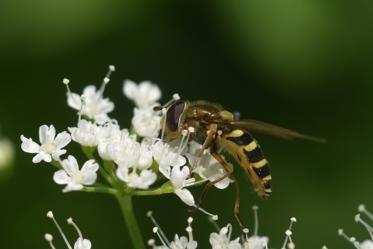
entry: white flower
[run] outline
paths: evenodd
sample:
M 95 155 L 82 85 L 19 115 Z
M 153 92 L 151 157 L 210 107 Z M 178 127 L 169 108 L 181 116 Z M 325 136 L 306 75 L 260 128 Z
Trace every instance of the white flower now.
M 74 249 L 90 249 L 91 247 L 91 243 L 88 239 L 78 238 L 79 239 L 75 242 L 74 247 Z
M 120 138 L 122 132 L 119 126 L 114 119 L 110 122 L 108 122 L 102 125 L 97 126 L 97 128 L 96 135 L 99 142 L 99 143 L 104 142 L 112 141 L 112 140 Z M 128 132 L 125 128 L 123 131 L 123 132 Z
M 15 153 L 13 143 L 9 140 L 4 138 L 0 138 L 0 170 L 4 169 L 12 165 L 14 159 Z
M 141 146 L 135 139 L 135 137 L 123 132 L 120 138 L 113 141 L 107 144 L 106 148 L 105 157 L 109 158 L 115 162 L 119 167 L 124 167 L 128 168 L 136 165 L 138 161 L 140 154 L 140 150 Z
M 71 134 L 72 139 L 83 146 L 92 147 L 94 147 L 98 145 L 99 140 L 97 135 L 98 129 L 97 125 L 89 121 L 82 119 L 78 122 L 78 127 L 72 127 L 68 128 L 68 129 Z
M 135 108 L 134 111 L 134 115 L 132 119 L 132 124 L 134 129 L 137 134 L 143 137 L 157 137 L 161 128 L 161 117 L 155 112 L 154 112 L 152 108 L 145 108 L 141 109 Z
M 193 196 L 189 190 L 185 188 L 190 183 L 194 182 L 194 178 L 190 178 L 190 171 L 188 166 L 180 167 L 186 164 L 186 159 L 180 153 L 176 153 L 171 149 L 169 144 L 164 143 L 159 140 L 150 147 L 152 151 L 154 159 L 158 162 L 159 166 L 159 170 L 165 177 L 171 181 L 175 190 L 175 194 L 185 203 L 190 206 L 195 206 L 195 201 Z
M 189 167 L 187 166 L 182 167 L 178 166 L 174 166 L 171 170 L 169 176 L 165 176 L 171 181 L 175 190 L 175 194 L 185 203 L 190 206 L 194 206 L 195 205 L 195 201 L 193 196 L 189 190 L 185 188 L 188 184 L 194 182 L 194 178 L 190 178 L 190 174 Z
M 116 174 L 117 174 L 118 178 L 127 183 L 128 187 L 132 188 L 143 189 L 148 189 L 150 185 L 151 185 L 156 181 L 157 177 L 157 175 L 153 172 L 149 170 L 142 170 L 139 175 L 134 169 L 131 173 L 129 173 L 129 169 L 126 167 L 118 167 Z
M 211 233 L 210 236 L 209 240 L 210 244 L 212 247 L 212 249 L 241 249 L 242 247 L 240 243 L 240 239 L 239 237 L 231 241 L 231 237 L 232 227 L 229 223 L 227 226 L 222 228 L 219 232 L 220 233 Z
M 74 249 L 91 249 L 92 246 L 91 241 L 82 237 L 82 233 L 79 228 L 75 223 L 72 218 L 68 218 L 67 221 L 68 224 L 72 225 L 78 234 L 79 237 L 74 244 Z M 72 248 L 70 244 L 66 238 L 66 236 L 57 221 L 54 217 L 54 216 L 51 210 L 47 213 L 47 217 L 53 220 L 59 232 L 65 243 L 68 248 Z M 46 240 L 49 244 L 51 248 L 52 249 L 56 249 L 56 248 L 53 243 L 53 236 L 50 234 L 45 234 L 45 236 L 44 236 Z
M 150 210 L 147 214 L 147 215 L 151 220 L 155 226 L 153 229 L 153 231 L 160 239 L 163 245 L 161 246 L 157 246 L 155 245 L 155 241 L 152 239 L 148 241 L 148 245 L 152 247 L 154 249 L 196 249 L 198 245 L 197 241 L 194 240 L 193 235 L 193 231 L 192 226 L 193 218 L 189 217 L 187 221 L 188 221 L 188 225 L 185 230 L 187 231 L 188 235 L 189 236 L 180 236 L 176 234 L 175 233 L 174 240 L 170 242 L 169 241 L 162 230 L 161 229 L 153 216 L 151 211 Z
M 60 156 L 67 152 L 63 148 L 70 143 L 71 139 L 70 135 L 65 131 L 60 133 L 56 135 L 56 131 L 53 125 L 49 126 L 43 125 L 39 127 L 39 140 L 41 145 L 37 144 L 30 138 L 26 138 L 21 134 L 21 139 L 22 143 L 21 147 L 23 151 L 28 153 L 37 154 L 33 159 L 33 163 L 38 163 L 42 161 L 49 162 L 53 160 L 59 160 Z
M 248 242 L 248 246 L 249 244 L 250 249 L 265 249 L 267 245 L 269 240 L 268 237 L 262 236 L 258 236 L 254 235 L 254 236 L 249 237 Z
M 140 170 L 147 169 L 153 164 L 153 155 L 148 142 L 149 141 L 143 140 L 141 144 L 140 149 L 139 157 L 136 164 L 136 168 Z
M 81 115 L 87 116 L 88 118 L 93 119 L 97 122 L 103 123 L 109 119 L 108 114 L 114 110 L 114 104 L 109 99 L 103 97 L 103 90 L 101 89 L 96 90 L 96 86 L 90 85 L 85 87 L 82 95 L 70 92 L 67 93 L 67 97 L 68 105 L 72 108 L 76 110 L 81 112 Z M 84 100 L 83 104 L 82 98 Z
M 85 162 L 81 169 L 79 169 L 78 163 L 74 156 L 67 156 L 69 157 L 61 162 L 63 169 L 56 172 L 55 173 L 53 178 L 56 183 L 62 185 L 67 185 L 63 191 L 66 192 L 79 190 L 83 189 L 84 185 L 92 185 L 96 182 L 97 176 L 97 170 L 99 169 L 99 165 L 93 160 L 89 160 Z
M 156 140 L 156 142 L 152 145 L 151 146 L 151 150 L 154 158 L 159 165 L 160 172 L 164 175 L 169 178 L 171 169 L 171 166 L 182 166 L 186 164 L 186 160 L 184 156 L 183 156 L 179 153 L 174 152 L 174 151 L 170 146 L 169 144 L 165 143 L 160 140 Z
M 139 83 L 138 85 L 132 81 L 130 80 L 126 80 L 124 81 L 123 90 L 125 96 L 135 102 L 135 103 L 138 107 L 143 108 L 149 107 L 156 103 L 159 100 L 161 96 L 161 92 L 158 86 L 148 81 L 144 81 Z
M 195 240 L 189 241 L 187 237 L 183 236 L 180 237 L 176 234 L 173 241 L 171 242 L 170 247 L 172 249 L 196 249 L 198 244 L 196 243 L 198 242 L 194 241 Z
M 221 165 L 208 151 L 204 151 L 201 158 L 199 156 L 202 146 L 194 142 L 191 142 L 189 147 L 189 153 L 186 153 L 186 157 L 187 157 L 190 164 L 194 167 L 193 172 L 196 173 L 204 179 L 208 179 L 209 181 L 213 181 L 218 179 L 227 174 L 224 169 Z M 227 177 L 213 185 L 219 189 L 226 189 L 229 185 L 231 180 Z
M 109 145 L 115 142 L 117 142 L 124 137 L 128 137 L 130 136 L 128 130 L 124 129 L 125 130 L 120 130 L 119 125 L 110 124 L 99 128 L 98 135 L 99 144 L 98 145 L 98 152 L 101 158 L 104 160 L 110 161 L 115 159 L 113 153 L 112 155 L 112 150 L 108 150 Z

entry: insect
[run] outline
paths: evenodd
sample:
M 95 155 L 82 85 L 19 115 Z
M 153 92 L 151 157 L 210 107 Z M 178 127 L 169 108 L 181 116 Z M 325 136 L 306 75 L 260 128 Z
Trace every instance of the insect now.
M 169 142 L 177 139 L 181 136 L 181 132 L 190 127 L 194 127 L 194 132 L 190 134 L 189 139 L 194 141 L 202 145 L 201 156 L 204 150 L 208 149 L 213 157 L 221 164 L 224 169 L 226 174 L 219 178 L 206 184 L 198 203 L 198 206 L 210 187 L 228 177 L 234 181 L 236 190 L 236 199 L 234 209 L 234 214 L 240 226 L 244 228 L 240 218 L 240 197 L 239 186 L 236 178 L 233 174 L 233 170 L 231 166 L 222 156 L 219 151 L 224 150 L 230 154 L 235 160 L 245 171 L 257 194 L 264 199 L 268 198 L 272 194 L 271 184 L 272 178 L 269 165 L 260 146 L 251 133 L 257 132 L 271 135 L 286 139 L 299 138 L 314 141 L 322 142 L 322 139 L 306 135 L 281 127 L 255 120 L 239 120 L 237 116 L 230 112 L 224 109 L 221 105 L 204 101 L 184 101 L 177 97 L 163 106 L 165 113 L 162 119 L 162 137 L 164 141 Z M 161 110 L 163 107 L 155 107 L 154 110 Z

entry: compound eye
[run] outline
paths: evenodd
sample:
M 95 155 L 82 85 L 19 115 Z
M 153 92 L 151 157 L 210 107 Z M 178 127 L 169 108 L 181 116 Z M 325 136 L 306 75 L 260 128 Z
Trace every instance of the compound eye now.
M 183 113 L 185 105 L 184 101 L 179 100 L 177 102 L 170 106 L 167 112 L 166 120 L 168 128 L 172 131 L 177 131 L 178 127 L 179 127 L 179 123 L 182 112 Z

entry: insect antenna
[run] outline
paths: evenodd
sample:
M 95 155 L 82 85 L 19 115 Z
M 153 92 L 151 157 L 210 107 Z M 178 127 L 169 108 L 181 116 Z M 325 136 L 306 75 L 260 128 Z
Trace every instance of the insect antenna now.
M 157 112 L 161 111 L 162 109 L 166 109 L 177 101 L 181 99 L 179 94 L 175 93 L 175 95 L 174 93 L 172 99 L 168 101 L 165 105 L 161 106 L 157 106 L 153 107 L 153 110 Z

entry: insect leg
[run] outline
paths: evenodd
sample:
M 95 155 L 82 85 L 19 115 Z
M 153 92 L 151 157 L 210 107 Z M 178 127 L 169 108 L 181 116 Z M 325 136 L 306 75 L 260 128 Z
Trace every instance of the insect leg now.
M 224 169 L 227 173 L 227 175 L 234 180 L 236 192 L 236 196 L 234 210 L 234 214 L 237 221 L 242 229 L 246 228 L 245 227 L 242 222 L 240 216 L 240 191 L 238 182 L 235 176 L 232 174 L 233 172 L 232 168 L 230 166 L 224 159 L 221 155 L 216 152 L 211 152 L 212 156 L 222 165 Z M 209 182 L 214 184 L 211 185 L 213 185 L 217 183 Z
M 211 146 L 211 145 L 214 141 L 216 134 L 217 130 L 217 126 L 216 124 L 212 124 L 207 132 L 207 136 L 202 146 L 200 153 L 198 153 L 196 162 L 192 165 L 192 169 L 191 171 L 193 171 L 193 169 L 199 165 L 203 155 L 204 151 Z
M 227 173 L 217 179 L 213 181 L 207 183 L 204 188 L 198 199 L 196 207 L 197 210 L 199 208 L 207 193 L 209 189 L 217 183 L 223 180 L 231 175 L 233 171 L 230 169 L 230 172 L 225 172 Z M 231 168 L 229 166 L 227 167 Z

